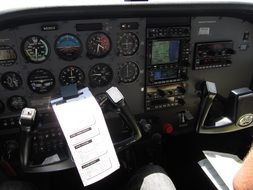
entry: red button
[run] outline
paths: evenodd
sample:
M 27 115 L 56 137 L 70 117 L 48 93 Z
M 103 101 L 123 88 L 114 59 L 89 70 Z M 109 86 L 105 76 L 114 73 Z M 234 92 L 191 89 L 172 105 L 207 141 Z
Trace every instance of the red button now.
M 168 134 L 172 134 L 174 130 L 174 129 L 172 125 L 173 124 L 167 123 L 166 122 L 163 126 L 163 129 L 164 133 Z

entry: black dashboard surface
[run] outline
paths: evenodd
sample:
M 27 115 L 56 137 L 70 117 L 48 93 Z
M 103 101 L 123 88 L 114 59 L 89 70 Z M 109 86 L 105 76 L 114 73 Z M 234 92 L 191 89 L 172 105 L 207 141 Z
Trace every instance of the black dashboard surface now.
M 60 89 L 62 85 L 76 82 L 81 83 L 80 88 L 88 86 L 95 95 L 102 93 L 111 86 L 117 86 L 125 96 L 130 108 L 134 114 L 150 114 L 159 115 L 162 121 L 172 123 L 177 127 L 178 123 L 178 113 L 187 110 L 196 118 L 200 99 L 196 87 L 201 81 L 211 81 L 216 83 L 219 93 L 226 97 L 230 90 L 242 87 L 249 86 L 252 78 L 252 59 L 251 55 L 252 31 L 252 25 L 248 22 L 240 19 L 228 17 L 155 17 L 151 18 L 144 17 L 140 18 L 122 18 L 54 21 L 22 25 L 6 29 L 0 32 L 1 39 L 0 44 L 2 51 L 1 74 L 1 98 L 2 106 L 1 111 L 2 125 L 5 129 L 13 120 L 5 120 L 10 117 L 18 116 L 22 107 L 26 106 L 35 107 L 43 113 L 50 109 L 49 99 L 60 96 Z M 180 97 L 181 106 L 172 106 L 161 111 L 159 105 L 157 112 L 150 112 L 147 108 L 149 86 L 154 86 L 149 81 L 150 66 L 149 55 L 153 54 L 149 50 L 148 45 L 151 39 L 147 31 L 161 27 L 167 27 L 176 31 L 175 35 L 161 36 L 157 39 L 172 40 L 180 40 L 179 61 L 185 73 L 179 87 L 183 87 L 183 102 Z M 219 42 L 230 41 L 235 54 L 231 58 L 232 64 L 227 67 L 204 68 L 200 70 L 194 69 L 195 44 L 205 42 Z M 187 40 L 187 63 L 183 63 L 182 52 L 182 39 Z M 177 80 L 166 81 L 162 83 L 153 83 L 159 95 L 159 86 L 170 86 L 177 83 Z M 5 60 L 5 52 L 14 51 L 14 60 Z M 186 26 L 189 33 L 185 36 L 176 32 Z M 104 55 L 94 55 L 100 52 L 106 51 Z M 88 51 L 93 51 L 93 55 Z M 121 51 L 130 51 L 125 53 Z

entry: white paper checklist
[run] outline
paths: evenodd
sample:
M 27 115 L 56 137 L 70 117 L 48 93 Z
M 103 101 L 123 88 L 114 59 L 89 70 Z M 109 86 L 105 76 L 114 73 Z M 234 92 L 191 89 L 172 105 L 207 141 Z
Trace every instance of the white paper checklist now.
M 112 141 L 101 109 L 96 100 L 87 87 L 79 91 L 79 96 L 66 101 L 66 103 L 62 98 L 56 99 L 51 101 L 52 106 L 67 142 L 78 171 L 84 186 L 87 186 L 100 180 L 117 170 L 120 166 Z

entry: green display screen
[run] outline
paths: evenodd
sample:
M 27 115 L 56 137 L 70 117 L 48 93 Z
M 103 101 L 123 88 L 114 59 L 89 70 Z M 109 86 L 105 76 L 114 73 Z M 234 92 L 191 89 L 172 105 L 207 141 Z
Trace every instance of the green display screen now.
M 153 65 L 171 63 L 177 63 L 178 61 L 179 53 L 180 41 L 178 40 L 168 40 L 164 41 L 158 40 L 160 41 L 153 41 L 152 44 L 152 55 L 151 64 Z

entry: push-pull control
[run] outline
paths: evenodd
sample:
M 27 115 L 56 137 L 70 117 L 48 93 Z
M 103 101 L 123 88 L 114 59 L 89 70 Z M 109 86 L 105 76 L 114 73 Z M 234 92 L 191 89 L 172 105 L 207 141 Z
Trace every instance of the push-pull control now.
M 217 92 L 216 86 L 214 82 L 204 81 L 202 89 L 201 101 L 199 109 L 199 116 L 197 122 L 197 132 L 200 133 L 216 134 L 217 133 L 225 133 L 239 130 L 247 128 L 253 126 L 253 92 L 248 88 L 242 88 L 236 89 L 231 91 L 227 99 L 223 98 L 223 103 L 225 108 L 223 115 L 216 118 L 213 118 L 210 112 L 211 108 L 215 107 L 214 102 L 215 97 L 221 97 Z

